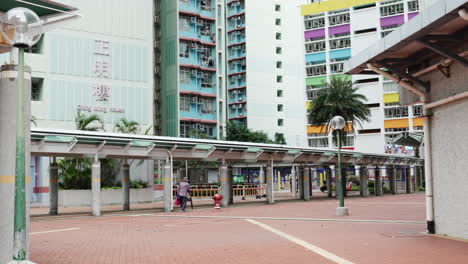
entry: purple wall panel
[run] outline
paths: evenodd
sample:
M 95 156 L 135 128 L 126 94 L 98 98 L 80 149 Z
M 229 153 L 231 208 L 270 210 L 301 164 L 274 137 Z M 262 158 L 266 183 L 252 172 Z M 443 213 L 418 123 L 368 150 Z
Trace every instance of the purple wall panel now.
M 419 14 L 418 12 L 413 12 L 415 13 L 409 13 L 408 16 L 408 20 L 410 20 Z
M 346 25 L 335 26 L 333 27 L 329 27 L 328 30 L 330 36 L 333 35 L 347 33 L 351 32 L 350 31 L 350 24 L 346 24 Z
M 307 31 L 304 33 L 305 37 L 305 39 L 309 39 L 316 38 L 324 37 L 325 35 L 325 29 L 321 28 L 323 29 L 319 29 Z
M 394 25 L 399 25 L 404 23 L 404 15 L 397 15 L 399 16 L 395 16 L 382 18 L 380 20 L 381 27 L 389 26 Z

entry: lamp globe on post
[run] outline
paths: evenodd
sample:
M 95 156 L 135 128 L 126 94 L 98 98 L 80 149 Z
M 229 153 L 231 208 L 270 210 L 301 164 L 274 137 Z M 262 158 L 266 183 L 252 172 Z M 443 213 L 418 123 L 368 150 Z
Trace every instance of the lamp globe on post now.
M 336 208 L 336 215 L 339 216 L 345 216 L 349 215 L 349 213 L 348 208 L 344 206 L 344 197 L 342 168 L 341 159 L 341 135 L 342 131 L 346 124 L 346 122 L 344 118 L 340 116 L 335 116 L 330 120 L 329 127 L 337 131 L 337 135 L 338 159 L 338 185 L 337 187 L 340 204 L 340 206 Z
M 32 263 L 27 260 L 27 253 L 26 204 L 25 179 L 25 115 L 30 116 L 30 113 L 25 113 L 24 60 L 24 49 L 30 47 L 35 44 L 40 40 L 42 33 L 42 22 L 38 15 L 31 10 L 26 8 L 13 8 L 4 15 L 2 21 L 2 33 L 7 42 L 19 49 L 18 60 L 18 67 L 16 121 L 16 150 L 15 173 L 15 197 L 14 228 L 13 261 L 9 263 Z

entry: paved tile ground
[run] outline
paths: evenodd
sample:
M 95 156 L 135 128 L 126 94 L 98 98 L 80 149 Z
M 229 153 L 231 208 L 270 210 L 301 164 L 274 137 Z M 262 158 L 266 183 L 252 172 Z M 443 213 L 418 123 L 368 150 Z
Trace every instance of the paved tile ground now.
M 406 195 L 347 199 L 346 204 L 350 209 L 351 215 L 342 219 L 334 216 L 336 201 L 320 198 L 309 202 L 293 201 L 280 202 L 274 205 L 254 204 L 242 204 L 217 211 L 209 207 L 204 207 L 184 213 L 180 212 L 168 213 L 142 211 L 124 215 L 109 215 L 97 218 L 86 216 L 66 219 L 48 218 L 32 218 L 31 231 L 31 260 L 39 264 L 66 263 L 184 263 L 341 263 L 333 260 L 333 256 L 352 263 L 468 263 L 468 243 L 425 235 L 424 194 Z M 254 219 L 257 224 L 245 220 Z M 349 221 L 366 220 L 361 222 Z

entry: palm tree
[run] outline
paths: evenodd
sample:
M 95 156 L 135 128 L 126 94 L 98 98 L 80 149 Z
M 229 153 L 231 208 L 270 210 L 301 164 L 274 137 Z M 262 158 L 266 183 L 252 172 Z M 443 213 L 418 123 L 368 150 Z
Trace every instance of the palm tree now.
M 370 111 L 368 107 L 365 103 L 368 99 L 364 95 L 357 93 L 358 88 L 353 87 L 352 79 L 332 76 L 329 83 L 324 83 L 324 88 L 318 92 L 318 97 L 312 102 L 312 106 L 308 113 L 309 117 L 310 123 L 314 125 L 318 125 L 327 124 L 333 116 L 341 116 L 349 123 L 353 123 L 353 129 L 356 124 L 362 126 L 362 122 L 366 122 L 370 121 Z
M 139 126 L 138 122 L 129 120 L 125 118 L 121 118 L 116 124 L 113 131 L 126 134 L 135 134 L 139 132 Z
M 78 110 L 75 116 L 75 125 L 77 130 L 94 131 L 104 130 L 104 124 L 103 120 L 99 116 L 95 114 L 87 115 Z M 96 124 L 93 127 L 92 124 Z

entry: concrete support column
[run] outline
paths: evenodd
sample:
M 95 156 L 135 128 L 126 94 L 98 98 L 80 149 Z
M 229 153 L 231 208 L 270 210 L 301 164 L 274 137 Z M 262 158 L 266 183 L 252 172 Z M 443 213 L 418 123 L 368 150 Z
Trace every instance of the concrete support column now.
M 228 166 L 227 174 L 228 182 L 228 186 L 227 188 L 229 192 L 229 204 L 231 204 L 231 206 L 234 202 L 233 184 L 233 170 L 232 166 Z M 240 167 L 239 169 L 239 174 L 240 172 Z
M 49 167 L 49 186 L 50 190 L 49 197 L 50 202 L 49 205 L 49 214 L 53 215 L 57 215 L 58 213 L 58 191 L 59 187 L 58 178 L 58 166 L 55 160 L 55 158 L 53 158 L 53 160 Z
M 92 212 L 93 216 L 100 216 L 101 214 L 101 207 L 100 209 L 101 203 L 101 165 L 100 161 L 96 158 L 92 164 Z
M 306 165 L 302 167 L 303 171 L 302 173 L 303 177 L 303 197 L 304 201 L 306 201 L 310 200 L 310 167 Z
M 296 179 L 297 173 L 294 166 L 292 166 L 291 171 L 291 197 L 293 198 L 297 198 L 297 196 L 296 191 L 297 193 Z
M 122 181 L 123 199 L 123 210 L 130 210 L 130 171 L 128 162 L 125 160 L 121 170 L 122 176 Z
M 412 177 L 411 173 L 412 169 L 410 167 L 406 166 L 404 168 L 405 177 L 406 193 L 408 194 L 412 193 Z
M 375 168 L 375 183 L 374 187 L 375 195 L 377 196 L 381 196 L 383 195 L 382 180 L 381 175 L 381 171 L 379 167 L 377 165 Z
M 230 183 L 232 181 L 229 173 L 229 169 L 226 162 L 223 161 L 223 162 L 220 169 L 220 194 L 224 197 L 221 201 L 221 205 L 222 207 L 226 207 L 230 204 L 231 200 L 231 193 L 232 187 Z
M 274 194 L 273 190 L 274 186 L 273 181 L 274 174 L 273 165 L 273 161 L 269 161 L 266 170 L 266 185 L 267 203 L 269 204 L 273 204 L 274 202 Z
M 167 212 L 171 212 L 172 210 L 173 196 L 173 189 L 172 172 L 171 165 L 169 160 L 165 160 L 167 161 L 164 163 L 163 172 L 163 177 L 164 189 L 163 193 L 164 207 L 164 211 Z
M 332 181 L 333 177 L 335 174 L 335 166 L 333 165 L 331 166 L 330 167 L 330 171 L 326 171 L 327 191 L 327 195 L 329 198 L 333 197 L 333 193 L 332 188 L 333 186 Z
M 369 195 L 368 182 L 368 178 L 367 167 L 363 166 L 360 166 L 359 170 L 359 174 L 361 185 L 361 189 L 360 193 L 362 197 L 368 197 Z
M 395 174 L 396 168 L 395 170 L 394 166 L 389 166 L 387 170 L 388 175 L 389 179 L 389 188 L 392 195 L 396 195 L 397 193 L 396 176 L 396 172 Z
M 313 196 L 313 189 L 314 189 L 313 187 L 315 183 L 316 189 L 319 188 L 320 188 L 320 183 L 318 169 L 319 169 L 318 167 L 314 167 L 313 169 L 312 176 L 313 174 L 312 179 L 312 183 L 311 196 Z

